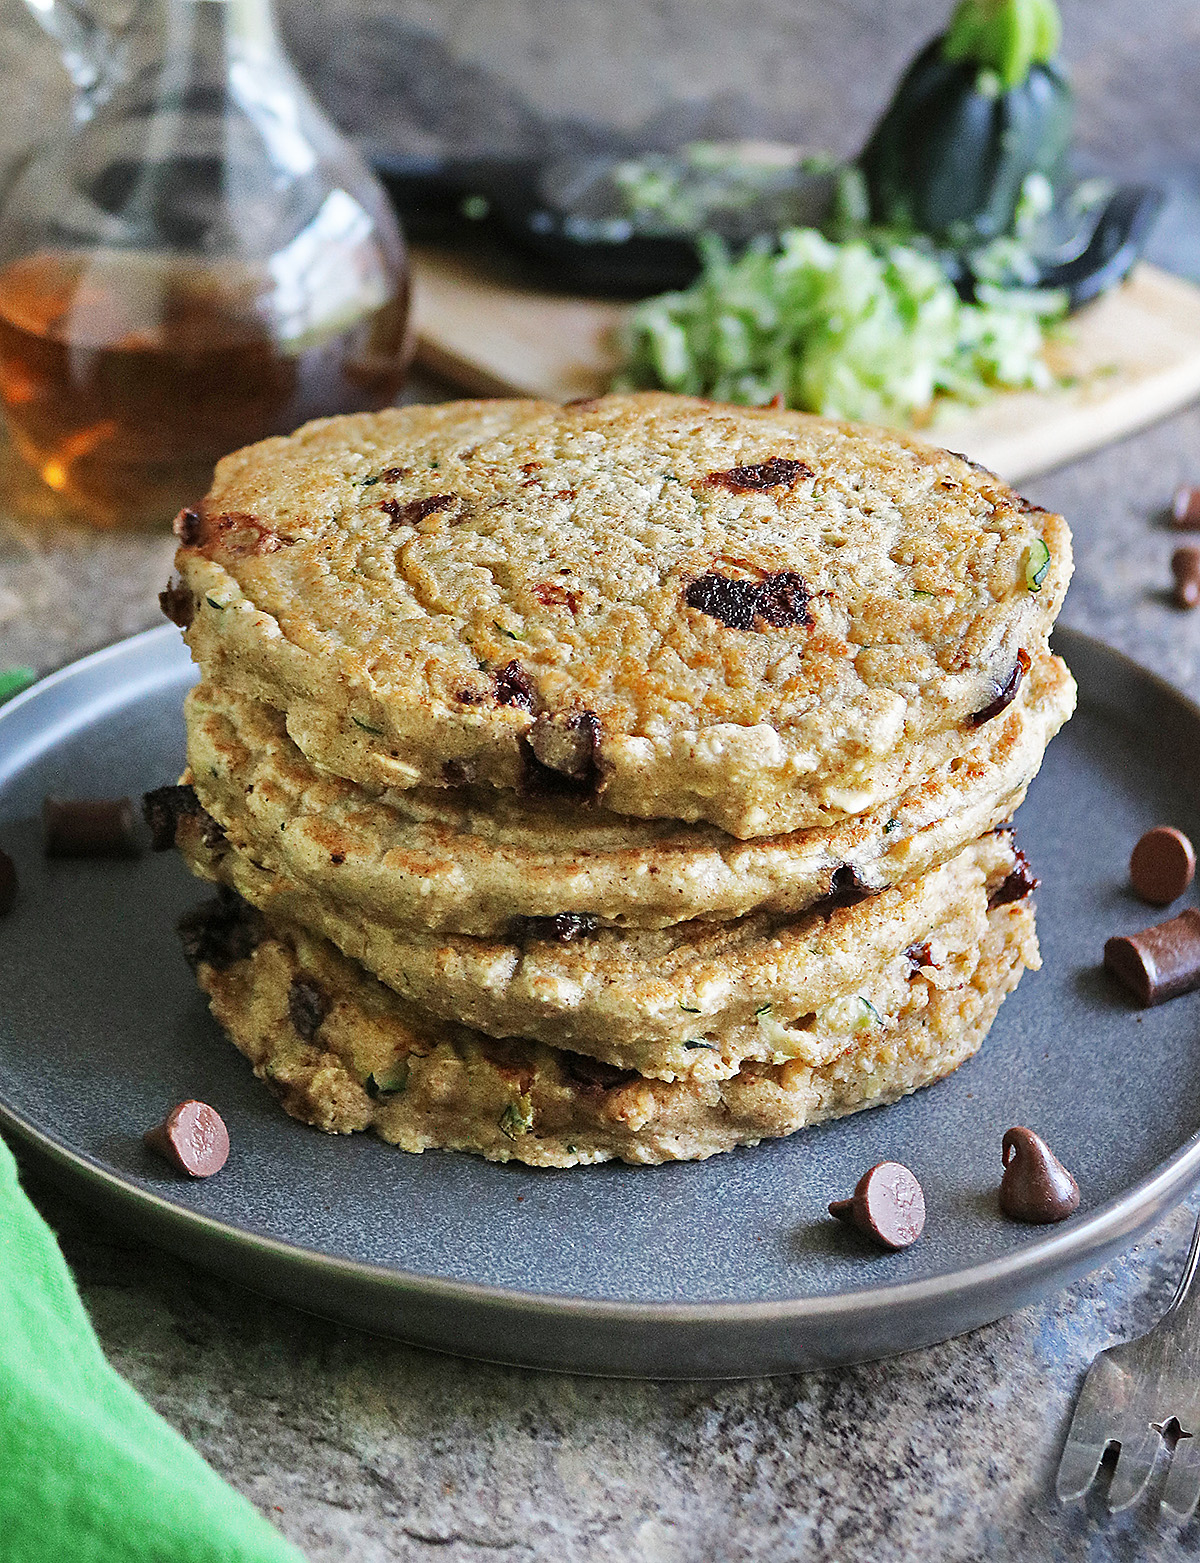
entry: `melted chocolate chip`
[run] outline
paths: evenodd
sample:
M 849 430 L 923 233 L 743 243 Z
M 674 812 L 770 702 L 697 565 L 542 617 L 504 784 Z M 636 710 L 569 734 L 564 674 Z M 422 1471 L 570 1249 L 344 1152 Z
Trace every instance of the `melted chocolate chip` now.
M 598 925 L 598 919 L 592 914 L 561 913 L 546 917 L 523 917 L 514 919 L 511 928 L 513 937 L 519 941 L 534 940 L 552 941 L 561 944 L 568 944 L 594 931 Z
M 183 916 L 177 926 L 185 957 L 193 968 L 205 964 L 221 970 L 249 957 L 267 934 L 261 915 L 233 892 L 223 889 L 218 896 Z
M 640 1078 L 635 1071 L 622 1069 L 600 1060 L 584 1055 L 563 1051 L 560 1056 L 566 1074 L 584 1088 L 584 1095 L 598 1095 L 608 1090 L 626 1085 Z
M 812 626 L 813 620 L 808 611 L 809 594 L 803 579 L 793 571 L 770 574 L 760 582 L 727 577 L 711 572 L 691 582 L 685 590 L 684 599 L 687 605 L 719 620 L 731 628 L 747 631 L 755 628 L 755 621 L 760 620 L 771 627 Z
M 1024 677 L 1031 667 L 1031 660 L 1027 652 L 1022 648 L 1017 651 L 1016 662 L 1011 672 L 1003 684 L 994 686 L 996 690 L 995 698 L 980 710 L 972 714 L 968 719 L 969 725 L 976 727 L 982 725 L 1004 711 L 1016 697 Z
M 578 590 L 569 588 L 558 582 L 547 582 L 534 585 L 530 594 L 544 606 L 566 606 L 572 614 L 577 613 L 583 596 Z M 567 497 L 565 492 L 557 497 Z
M 1033 1224 L 1045 1224 L 1063 1220 L 1076 1209 L 1080 1201 L 1080 1192 L 1074 1178 L 1054 1155 L 1044 1140 L 1030 1129 L 1019 1126 L 1008 1129 L 1003 1136 L 1002 1153 L 1004 1169 L 999 1192 L 1000 1209 L 1012 1219 Z
M 870 1169 L 859 1181 L 851 1198 L 831 1202 L 829 1212 L 837 1219 L 848 1222 L 886 1248 L 897 1250 L 908 1247 L 920 1237 L 925 1224 L 926 1214 L 923 1191 L 917 1179 L 908 1168 L 897 1162 L 883 1162 Z
M 201 517 L 198 534 L 203 540 L 202 546 L 216 546 L 229 555 L 239 558 L 257 556 L 277 551 L 294 542 L 293 538 L 283 536 L 268 524 L 251 514 L 243 512 L 229 512 L 210 517 Z
M 792 484 L 802 477 L 814 477 L 813 470 L 804 462 L 788 458 L 773 457 L 763 462 L 747 466 L 738 466 L 723 472 L 713 472 L 704 479 L 707 485 L 724 487 L 734 492 L 761 491 Z
M 195 604 L 192 594 L 182 582 L 173 578 L 164 590 L 159 593 L 158 600 L 161 610 L 167 618 L 181 629 L 189 628 L 194 618 Z
M 298 1035 L 306 1042 L 312 1042 L 331 1008 L 330 1001 L 318 983 L 310 977 L 301 975 L 293 978 L 289 986 L 287 1004 L 289 1018 Z
M 224 827 L 212 816 L 206 810 L 200 809 L 202 828 L 202 843 L 208 850 L 214 851 L 223 846 L 226 840 L 226 833 Z
M 152 850 L 159 852 L 175 847 L 178 822 L 183 817 L 205 814 L 191 785 L 170 785 L 144 793 L 141 812 L 150 829 Z
M 496 703 L 520 708 L 532 713 L 536 703 L 536 691 L 528 674 L 515 658 L 494 675 Z
M 585 710 L 571 714 L 566 720 L 547 714 L 538 717 L 527 735 L 520 740 L 523 765 L 522 786 L 529 795 L 564 796 L 592 799 L 598 795 L 603 779 L 600 757 L 601 724 L 594 713 Z
M 689 584 L 684 593 L 684 600 L 688 606 L 719 620 L 730 628 L 746 631 L 752 629 L 757 610 L 759 587 L 757 583 L 746 580 L 728 578 L 715 573 L 708 573 Z
M 199 541 L 202 531 L 202 517 L 199 510 L 192 508 L 185 508 L 180 511 L 172 523 L 172 530 L 183 546 L 193 546 Z
M 205 1178 L 219 1172 L 226 1162 L 229 1151 L 229 1137 L 225 1124 L 215 1109 L 200 1101 L 190 1100 L 176 1104 L 163 1123 L 147 1131 L 143 1137 L 145 1145 L 168 1161 L 180 1171 L 194 1178 Z
M 998 887 L 989 897 L 988 904 L 989 911 L 1002 905 L 1022 900 L 1038 888 L 1040 881 L 1034 874 L 1027 858 L 1021 849 L 1014 846 L 1015 866 Z
M 859 879 L 853 866 L 849 864 L 842 864 L 831 876 L 830 887 L 824 902 L 833 907 L 850 906 L 856 904 L 874 893 L 870 887 L 865 885 Z
M 785 627 L 796 625 L 811 627 L 813 621 L 808 611 L 809 593 L 802 578 L 794 572 L 776 572 L 766 577 L 760 586 L 757 610 L 758 616 L 774 627 Z
M 388 515 L 393 526 L 404 524 L 415 525 L 430 515 L 449 509 L 458 503 L 458 496 L 451 494 L 441 494 L 404 502 L 393 500 L 382 501 L 379 509 Z

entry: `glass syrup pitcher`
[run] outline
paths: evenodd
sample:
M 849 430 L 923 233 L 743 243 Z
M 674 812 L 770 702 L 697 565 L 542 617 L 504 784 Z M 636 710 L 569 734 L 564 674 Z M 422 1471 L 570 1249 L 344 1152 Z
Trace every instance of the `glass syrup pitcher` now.
M 401 386 L 409 352 L 407 263 L 403 240 L 385 196 L 363 162 L 311 99 L 280 48 L 269 0 L 104 0 L 26 0 L 35 17 L 55 39 L 77 92 L 75 120 L 56 141 L 30 154 L 0 197 L 0 398 L 11 435 L 23 455 L 81 517 L 101 527 L 163 522 L 207 490 L 214 461 L 228 451 L 316 416 L 386 406 Z

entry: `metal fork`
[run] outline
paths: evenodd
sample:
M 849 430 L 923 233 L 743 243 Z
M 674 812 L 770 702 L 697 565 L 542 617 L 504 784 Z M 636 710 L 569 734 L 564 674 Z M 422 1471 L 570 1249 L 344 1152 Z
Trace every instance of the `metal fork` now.
M 1113 1513 L 1132 1506 L 1148 1486 L 1159 1449 L 1177 1429 L 1177 1438 L 1160 1506 L 1180 1522 L 1190 1518 L 1200 1500 L 1200 1287 L 1193 1296 L 1192 1286 L 1200 1261 L 1200 1224 L 1198 1220 L 1180 1282 L 1173 1300 L 1158 1324 L 1139 1338 L 1104 1350 L 1094 1359 L 1083 1384 L 1057 1474 L 1056 1492 L 1063 1503 L 1081 1498 L 1095 1479 L 1109 1444 L 1120 1444 L 1120 1453 L 1108 1494 L 1108 1507 Z

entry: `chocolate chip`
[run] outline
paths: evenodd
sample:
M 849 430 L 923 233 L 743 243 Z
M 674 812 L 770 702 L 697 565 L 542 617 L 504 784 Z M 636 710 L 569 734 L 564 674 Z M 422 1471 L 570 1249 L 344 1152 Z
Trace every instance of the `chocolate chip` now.
M 1015 698 L 1025 675 L 1030 670 L 1031 660 L 1027 652 L 1022 648 L 1017 651 L 1016 663 L 1004 683 L 995 685 L 996 695 L 985 707 L 971 715 L 968 719 L 970 725 L 974 727 L 982 725 L 999 714 L 1009 706 Z
M 747 631 L 752 629 L 757 609 L 759 588 L 757 583 L 748 580 L 728 578 L 715 573 L 708 573 L 691 582 L 684 591 L 684 601 L 688 606 L 717 619 L 730 628 Z
M 192 785 L 168 785 L 143 794 L 142 813 L 151 832 L 151 849 L 157 852 L 171 849 L 175 846 L 178 823 L 181 818 L 204 813 Z
M 829 1212 L 837 1219 L 851 1223 L 886 1248 L 897 1250 L 908 1247 L 919 1238 L 924 1228 L 926 1212 L 923 1191 L 914 1174 L 900 1163 L 888 1161 L 874 1166 L 860 1178 L 852 1198 L 834 1201 L 829 1206 Z
M 194 508 L 185 508 L 180 511 L 172 523 L 172 530 L 183 546 L 193 546 L 198 542 L 202 531 L 202 514 Z
M 1200 606 L 1200 548 L 1193 546 L 1176 548 L 1171 557 L 1171 567 L 1174 580 L 1173 600 L 1178 608 L 1189 609 Z
M 158 599 L 161 610 L 168 619 L 181 629 L 187 629 L 193 621 L 195 609 L 195 602 L 191 592 L 178 580 L 172 579 L 164 590 L 159 593 Z
M 410 474 L 412 469 L 408 467 L 393 466 L 386 469 L 380 474 L 379 481 L 388 482 L 397 482 Z
M 441 494 L 404 502 L 392 499 L 384 501 L 379 506 L 380 510 L 388 515 L 393 526 L 404 524 L 414 525 L 432 514 L 446 510 L 458 503 L 458 496 L 451 494 Z
M 860 881 L 853 866 L 849 864 L 842 864 L 831 876 L 830 887 L 825 900 L 834 907 L 850 906 L 856 904 L 874 893 L 871 888 Z
M 599 719 L 591 711 L 581 711 L 565 717 L 548 714 L 540 715 L 520 744 L 524 763 L 522 785 L 532 795 L 563 795 L 586 798 L 597 796 L 602 780 L 599 753 L 601 733 Z
M 808 610 L 809 594 L 803 579 L 794 572 L 777 572 L 758 582 L 723 576 L 713 571 L 692 581 L 684 590 L 684 601 L 688 606 L 717 619 L 730 628 L 745 631 L 754 630 L 756 618 L 773 627 L 786 627 L 798 624 L 808 626 L 813 622 Z
M 1171 509 L 1171 522 L 1174 527 L 1185 530 L 1200 529 L 1200 487 L 1184 485 L 1178 488 L 1174 494 Z
M 217 898 L 204 903 L 182 917 L 177 926 L 185 957 L 194 969 L 203 963 L 220 971 L 249 957 L 267 934 L 260 914 L 232 891 L 222 888 Z
M 724 487 L 735 492 L 761 491 L 792 484 L 800 477 L 814 477 L 813 470 L 804 462 L 788 458 L 774 457 L 754 465 L 736 467 L 727 471 L 710 473 L 705 480 L 707 485 Z
M 934 964 L 932 958 L 932 949 L 930 943 L 926 942 L 920 945 L 914 944 L 909 946 L 904 953 L 914 971 Z
M 603 1061 L 584 1055 L 564 1051 L 559 1055 L 566 1074 L 583 1088 L 583 1094 L 588 1095 L 598 1094 L 630 1083 L 640 1078 L 636 1071 L 622 1069 Z
M 991 910 L 1002 905 L 1022 900 L 1039 887 L 1040 881 L 1034 874 L 1026 856 L 1020 848 L 1013 846 L 1015 866 L 998 887 L 989 896 L 988 909 Z
M 293 538 L 284 536 L 258 517 L 246 512 L 229 512 L 201 519 L 200 533 L 205 545 L 213 544 L 229 555 L 236 558 L 259 556 L 277 551 L 294 542 Z
M 496 703 L 520 708 L 532 713 L 536 703 L 536 691 L 528 674 L 515 658 L 494 675 Z
M 14 862 L 8 854 L 0 850 L 0 916 L 7 915 L 14 907 L 18 891 L 18 878 Z
M 766 577 L 759 587 L 757 615 L 774 627 L 786 627 L 794 625 L 811 626 L 813 621 L 808 611 L 809 594 L 802 578 L 794 572 L 776 572 Z
M 546 917 L 523 917 L 514 919 L 510 926 L 513 937 L 519 941 L 532 940 L 554 941 L 560 944 L 568 944 L 594 931 L 598 925 L 598 919 L 593 914 L 579 913 L 561 913 Z
M 1028 1128 L 1019 1126 L 1008 1129 L 1003 1136 L 1002 1151 L 1004 1170 L 1000 1185 L 999 1200 L 1001 1211 L 1012 1219 L 1033 1224 L 1047 1224 L 1063 1220 L 1079 1206 L 1080 1191 L 1073 1177 L 1054 1155 L 1041 1137 Z
M 138 856 L 140 851 L 136 830 L 136 816 L 130 798 L 65 800 L 48 798 L 43 801 L 44 852 L 50 857 L 103 857 L 126 858 Z
M 305 1042 L 312 1042 L 330 1010 L 330 1001 L 318 983 L 308 976 L 301 975 L 293 978 L 289 986 L 287 1004 L 289 1018 L 295 1030 Z
M 225 1164 L 229 1151 L 229 1137 L 225 1124 L 215 1109 L 200 1101 L 189 1100 L 180 1103 L 173 1108 L 162 1123 L 147 1131 L 143 1137 L 145 1145 L 171 1163 L 180 1171 L 194 1178 L 206 1178 L 220 1171 Z
M 1104 966 L 1146 1006 L 1155 1005 L 1200 987 L 1200 910 L 1189 907 L 1176 917 L 1130 936 L 1115 936 L 1107 940 L 1104 949 Z
M 1174 827 L 1158 826 L 1147 832 L 1136 843 L 1130 858 L 1130 879 L 1135 893 L 1143 900 L 1153 905 L 1164 906 L 1177 899 L 1191 884 L 1195 874 L 1196 860 L 1194 849 L 1188 837 Z
M 534 585 L 531 590 L 531 594 L 541 605 L 551 607 L 566 606 L 572 614 L 576 614 L 582 601 L 582 593 L 576 589 L 569 588 L 559 582 L 546 582 Z

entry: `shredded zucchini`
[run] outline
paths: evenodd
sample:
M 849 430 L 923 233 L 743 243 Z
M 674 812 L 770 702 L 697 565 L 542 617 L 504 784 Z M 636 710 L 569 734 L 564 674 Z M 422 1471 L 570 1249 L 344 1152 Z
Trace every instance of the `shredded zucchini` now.
M 925 421 L 940 397 L 977 402 L 997 388 L 1048 387 L 1053 379 L 1042 356 L 1046 323 L 1064 313 L 1063 297 L 1019 288 L 981 286 L 977 304 L 963 303 L 935 258 L 901 242 L 852 238 L 838 243 L 809 227 L 784 231 L 777 246 L 756 242 L 735 259 L 713 235 L 701 237 L 702 274 L 690 288 L 646 300 L 635 309 L 627 329 L 625 366 L 613 385 L 616 390 L 651 387 L 757 406 L 781 396 L 786 405 L 844 418 L 895 424 Z

